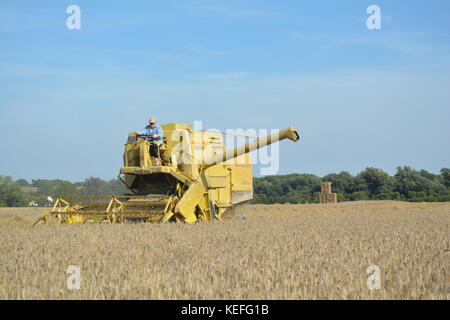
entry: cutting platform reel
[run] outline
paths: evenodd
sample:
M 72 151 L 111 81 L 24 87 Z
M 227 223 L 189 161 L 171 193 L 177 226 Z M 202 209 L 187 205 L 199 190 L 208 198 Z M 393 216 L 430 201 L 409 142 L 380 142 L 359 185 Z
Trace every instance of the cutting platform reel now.
M 173 217 L 173 210 L 178 200 L 176 196 L 152 194 L 143 196 L 126 195 L 120 196 L 73 196 L 61 197 L 56 200 L 54 206 L 42 217 L 37 220 L 33 225 L 46 224 L 50 218 L 56 224 L 89 223 L 89 222 L 102 223 L 144 222 L 165 222 Z

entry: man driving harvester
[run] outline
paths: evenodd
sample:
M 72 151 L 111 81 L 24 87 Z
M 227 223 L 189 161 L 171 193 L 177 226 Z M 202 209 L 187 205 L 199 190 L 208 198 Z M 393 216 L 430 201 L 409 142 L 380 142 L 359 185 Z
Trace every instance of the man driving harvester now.
M 163 140 L 163 131 L 161 127 L 156 124 L 156 118 L 149 118 L 149 124 L 143 130 L 139 132 L 134 133 L 139 136 L 144 136 L 147 140 L 151 142 L 150 151 L 150 155 L 153 161 L 153 165 L 160 165 L 159 151 L 159 147 Z

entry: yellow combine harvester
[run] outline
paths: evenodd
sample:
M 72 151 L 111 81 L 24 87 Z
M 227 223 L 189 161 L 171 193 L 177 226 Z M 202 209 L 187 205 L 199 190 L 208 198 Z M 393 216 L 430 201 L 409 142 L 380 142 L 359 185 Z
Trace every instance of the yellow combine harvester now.
M 159 222 L 178 221 L 188 223 L 193 223 L 200 220 L 209 221 L 222 218 L 224 214 L 238 204 L 253 199 L 252 166 L 249 152 L 288 138 L 294 142 L 300 140 L 296 128 L 290 127 L 227 151 L 221 133 L 208 131 L 194 131 L 190 125 L 173 123 L 162 125 L 165 135 L 164 141 L 160 148 L 160 165 L 154 165 L 149 152 L 151 142 L 144 136 L 139 136 L 134 133 L 129 134 L 125 149 L 123 163 L 119 177 L 130 190 L 133 195 L 61 197 L 56 200 L 54 206 L 42 217 L 36 221 L 34 225 L 46 223 L 50 216 L 55 224 L 97 222 L 116 223 L 128 221 Z

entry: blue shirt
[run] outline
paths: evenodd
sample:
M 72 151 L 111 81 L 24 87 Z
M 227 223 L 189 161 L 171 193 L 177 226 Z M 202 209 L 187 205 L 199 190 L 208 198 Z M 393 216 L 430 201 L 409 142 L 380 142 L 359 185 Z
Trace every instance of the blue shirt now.
M 157 125 L 153 129 L 148 125 L 139 133 L 142 135 L 148 135 L 147 140 L 157 142 L 162 142 L 163 138 L 163 132 L 162 128 Z M 159 136 L 160 137 L 155 139 L 151 136 L 156 134 L 159 135 Z

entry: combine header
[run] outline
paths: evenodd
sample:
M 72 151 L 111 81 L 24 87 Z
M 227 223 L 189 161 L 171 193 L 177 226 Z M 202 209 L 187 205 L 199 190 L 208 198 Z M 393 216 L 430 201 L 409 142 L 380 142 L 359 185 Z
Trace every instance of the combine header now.
M 50 215 L 55 223 L 59 224 L 66 223 L 86 223 L 90 222 L 107 223 L 118 223 L 127 221 L 144 222 L 158 222 L 161 218 L 161 213 L 169 212 L 172 208 L 173 201 L 174 197 L 166 195 L 156 195 L 140 196 L 71 196 L 61 197 L 57 199 L 53 207 L 42 217 L 34 224 L 46 223 Z
M 176 221 L 190 223 L 220 219 L 237 204 L 247 202 L 253 198 L 252 167 L 249 153 L 255 150 L 288 138 L 294 142 L 300 140 L 296 128 L 290 127 L 267 136 L 255 140 L 234 149 L 226 150 L 221 132 L 194 131 L 190 125 L 172 123 L 162 126 L 166 137 L 159 149 L 160 165 L 153 165 L 149 150 L 151 143 L 146 137 L 130 133 L 125 148 L 123 163 L 119 177 L 133 195 L 61 197 L 57 199 L 53 207 L 42 217 L 37 220 L 34 225 L 45 224 L 50 219 L 56 224 L 96 222 L 100 223 L 141 222 L 161 222 Z

